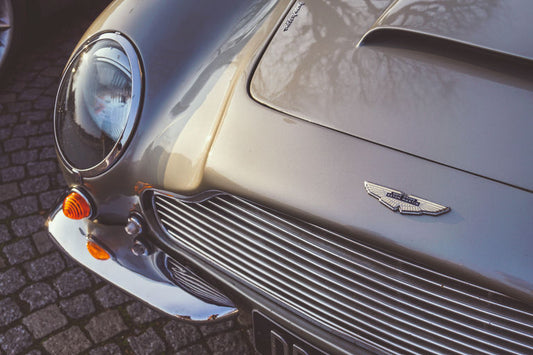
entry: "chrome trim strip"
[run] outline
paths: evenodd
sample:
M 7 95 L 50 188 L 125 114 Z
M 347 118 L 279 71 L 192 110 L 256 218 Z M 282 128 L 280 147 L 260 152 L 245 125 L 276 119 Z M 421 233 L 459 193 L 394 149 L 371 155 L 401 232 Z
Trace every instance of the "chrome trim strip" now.
M 157 249 L 151 256 L 143 257 L 127 256 L 133 240 L 125 232 L 123 226 L 105 226 L 97 225 L 87 219 L 79 220 L 72 220 L 65 217 L 59 204 L 50 215 L 46 223 L 53 240 L 68 254 L 74 259 L 103 278 L 136 297 L 148 303 L 154 307 L 170 315 L 186 320 L 198 322 L 204 322 L 223 319 L 237 314 L 237 308 L 210 304 L 190 294 L 176 285 L 170 283 L 157 267 L 157 259 L 163 252 Z M 112 251 L 115 258 L 103 261 L 94 259 L 86 249 L 86 239 L 90 231 L 104 242 L 114 239 L 109 245 L 117 246 Z

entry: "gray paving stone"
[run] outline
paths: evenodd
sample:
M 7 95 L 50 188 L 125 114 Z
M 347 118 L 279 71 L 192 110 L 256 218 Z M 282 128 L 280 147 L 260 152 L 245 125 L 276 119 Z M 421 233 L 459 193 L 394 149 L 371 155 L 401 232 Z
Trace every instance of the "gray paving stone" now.
M 13 211 L 17 216 L 24 216 L 38 212 L 38 202 L 36 196 L 27 196 L 11 201 L 10 205 Z
M 51 120 L 48 122 L 44 122 L 40 124 L 39 129 L 39 134 L 42 135 L 46 134 L 47 133 L 53 133 L 54 131 L 53 121 Z M 53 158 L 55 158 L 56 157 L 49 154 L 48 155 L 44 156 L 46 155 L 41 156 L 40 159 Z M 55 150 L 53 150 L 54 152 L 55 155 Z
M 61 174 L 57 174 L 55 179 L 52 182 L 55 187 L 61 186 L 59 187 L 64 187 L 66 186 L 66 182 L 64 176 L 60 173 Z
M 55 173 L 57 170 L 57 163 L 54 161 L 40 161 L 38 162 L 29 162 L 27 165 L 28 172 L 30 176 L 37 176 L 39 175 Z
M 9 295 L 17 291 L 23 287 L 26 283 L 26 279 L 18 268 L 13 267 L 2 273 L 0 273 L 0 295 L 4 296 Z
M 25 70 L 18 74 L 17 80 L 21 80 L 26 82 L 30 82 L 34 80 L 38 73 L 35 71 Z
M 55 101 L 54 97 L 41 96 L 41 97 L 33 101 L 33 107 L 40 110 L 47 109 L 53 109 Z
M 8 127 L 9 128 L 4 128 L 0 129 L 0 141 L 2 141 L 6 140 L 11 137 L 12 132 L 12 128 Z
M 19 165 L 23 165 L 29 162 L 37 160 L 39 156 L 37 148 L 32 150 L 26 150 L 15 152 L 11 154 L 11 162 L 14 164 Z
M 79 319 L 84 317 L 95 312 L 95 307 L 91 298 L 86 294 L 81 294 L 72 298 L 63 300 L 60 302 L 60 306 L 63 311 L 66 315 L 72 319 Z
M 229 320 L 217 322 L 213 324 L 203 325 L 199 326 L 200 331 L 201 331 L 204 336 L 207 336 L 222 332 L 227 331 L 235 327 L 236 324 L 234 319 L 229 319 Z
M 30 87 L 46 88 L 50 86 L 52 84 L 56 82 L 57 78 L 51 77 L 40 76 L 30 83 L 29 84 Z M 47 65 L 49 65 L 48 62 Z
M 91 338 L 95 343 L 99 343 L 107 340 L 124 331 L 128 329 L 125 324 L 118 311 L 116 310 L 111 310 L 97 315 L 91 319 L 85 327 L 86 330 L 88 331 Z
M 63 327 L 68 324 L 66 317 L 61 312 L 57 305 L 54 304 L 37 311 L 23 318 L 22 322 L 29 330 L 36 339 L 39 339 Z
M 13 220 L 11 224 L 11 227 L 15 235 L 19 237 L 28 236 L 34 233 L 43 228 L 45 220 L 43 216 L 37 215 L 32 215 L 30 216 L 24 217 Z
M 152 328 L 149 328 L 147 331 L 138 336 L 134 336 L 127 338 L 128 342 L 135 354 L 140 355 L 159 354 L 165 352 L 165 344 Z
M 15 151 L 20 150 L 26 147 L 26 139 L 22 138 L 11 138 L 13 139 L 4 140 L 4 145 L 3 143 L 4 151 L 7 152 L 11 152 Z
M 56 156 L 56 151 L 54 147 L 46 147 L 42 149 L 39 155 L 39 159 L 42 160 L 50 159 L 54 159 L 58 156 Z M 53 130 L 53 125 L 52 128 Z
M 32 102 L 28 101 L 17 101 L 15 102 L 7 103 L 7 108 L 8 112 L 13 113 L 17 113 L 29 110 L 32 108 Z
M 51 77 L 56 78 L 60 77 L 63 69 L 63 66 L 49 66 L 40 73 L 42 75 L 46 77 Z
M 39 131 L 39 125 L 37 124 L 31 124 L 29 121 L 24 123 L 17 125 L 13 127 L 12 135 L 13 139 L 15 137 L 27 137 L 36 135 Z
M 4 168 L 9 166 L 10 164 L 9 157 L 8 159 L 7 153 L 5 156 L 2 152 L 1 147 L 0 148 L 0 168 Z
M 29 111 L 21 113 L 21 120 L 25 122 L 28 121 L 43 121 L 51 119 L 51 114 L 48 110 L 34 111 L 36 110 L 32 111 Z
M 48 176 L 40 176 L 32 179 L 28 179 L 20 183 L 21 190 L 23 194 L 37 193 L 45 191 L 49 189 L 50 185 L 50 180 Z
M 41 231 L 36 233 L 32 236 L 34 244 L 40 254 L 44 254 L 50 251 L 55 249 L 55 245 L 48 233 L 47 231 Z
M 51 62 L 48 60 L 41 60 L 41 58 L 32 58 L 31 70 L 40 71 L 46 68 L 51 65 Z M 39 77 L 43 77 L 42 76 L 38 76 L 33 82 L 39 79 Z
M 0 204 L 0 220 L 3 220 L 8 218 L 12 215 L 12 211 L 6 206 L 2 204 Z M 2 241 L 0 236 L 0 238 L 0 244 Z
M 52 303 L 57 300 L 57 294 L 52 288 L 49 284 L 40 282 L 31 285 L 27 287 L 20 293 L 19 298 L 27 303 L 32 311 Z
M 95 296 L 98 302 L 105 308 L 109 308 L 117 306 L 131 300 L 131 297 L 126 294 L 118 289 L 117 287 L 107 284 L 95 292 Z
M 7 93 L 3 94 L 0 94 L 0 103 L 6 104 L 5 103 L 15 102 L 16 100 L 16 94 L 12 93 Z
M 5 127 L 16 123 L 18 119 L 16 114 L 9 114 L 3 113 L 2 115 L 2 119 L 0 119 L 0 127 Z M 0 111 L 1 113 L 1 109 Z
M 49 339 L 43 342 L 43 346 L 50 354 L 59 355 L 72 355 L 81 353 L 91 347 L 91 342 L 83 333 L 78 326 L 74 326 L 49 338 Z
M 174 351 L 178 350 L 196 342 L 200 340 L 202 336 L 200 332 L 196 326 L 183 322 L 173 321 L 169 321 L 163 328 L 163 329 L 167 343 L 171 346 Z
M 52 134 L 47 134 L 43 135 L 34 137 L 30 137 L 28 143 L 28 148 L 36 148 L 53 146 L 54 144 L 54 138 Z
M 37 350 L 33 350 L 29 352 L 24 355 L 41 355 L 42 353 L 41 351 Z
M 127 311 L 134 323 L 138 324 L 142 324 L 150 322 L 160 318 L 161 317 L 160 313 L 139 302 L 134 302 L 126 307 Z
M 34 88 L 30 88 L 21 93 L 20 97 L 19 95 L 19 100 L 29 100 L 29 101 L 37 99 L 41 94 L 43 90 L 42 89 Z
M 91 277 L 93 284 L 98 285 L 104 283 L 104 280 L 94 273 L 91 273 L 90 277 Z
M 78 291 L 87 289 L 91 287 L 91 282 L 89 277 L 87 273 L 82 269 L 78 267 L 72 270 L 67 271 L 63 273 L 54 281 L 54 285 L 56 289 L 61 297 L 67 297 Z
M 24 167 L 20 166 L 13 166 L 11 167 L 5 168 L 0 171 L 0 177 L 4 183 L 20 180 L 22 180 L 25 176 L 25 171 Z
M 16 303 L 12 299 L 8 298 L 0 299 L 0 327 L 5 326 L 10 324 L 16 320 L 22 317 L 23 315 L 20 309 Z
M 197 344 L 181 350 L 175 353 L 175 355 L 210 355 L 210 352 L 201 344 Z M 233 354 L 236 355 L 238 354 Z
M 65 190 L 63 189 L 58 189 L 56 190 L 48 191 L 40 194 L 39 197 L 40 204 L 42 209 L 48 210 L 55 206 L 55 204 L 60 196 L 62 196 L 62 195 Z
M 28 275 L 31 280 L 38 281 L 51 276 L 55 275 L 59 273 L 65 268 L 65 264 L 59 252 L 55 252 L 44 256 L 40 258 L 26 263 L 24 267 Z
M 0 202 L 7 201 L 15 198 L 20 196 L 20 192 L 17 184 L 15 183 L 10 183 L 6 184 L 0 185 Z
M 120 349 L 116 344 L 112 343 L 111 343 L 101 346 L 100 346 L 94 349 L 89 352 L 89 355 L 113 355 L 122 354 L 121 350 Z
M 51 87 L 45 90 L 44 94 L 49 95 L 55 95 L 57 92 L 57 88 L 55 87 Z
M 67 255 L 65 257 L 65 261 L 67 268 L 71 269 L 69 268 L 79 267 L 79 264 L 71 257 Z
M 12 355 L 19 354 L 26 349 L 32 345 L 33 341 L 30 333 L 22 326 L 17 326 L 10 329 L 3 334 L 0 335 L 0 344 L 2 349 L 6 355 Z
M 10 91 L 17 93 L 19 93 L 21 92 L 25 89 L 26 85 L 27 84 L 22 81 L 17 80 L 9 85 L 10 89 Z
M 7 245 L 3 249 L 3 251 L 11 265 L 19 264 L 32 258 L 36 255 L 35 250 L 31 242 L 30 238 L 25 238 L 17 241 Z
M 213 336 L 207 339 L 207 344 L 209 348 L 215 355 L 222 354 L 253 354 L 253 349 L 246 336 L 239 330 L 235 330 L 237 331 L 227 332 Z
M 6 225 L 0 225 L 0 243 L 3 243 L 10 240 L 12 238 Z

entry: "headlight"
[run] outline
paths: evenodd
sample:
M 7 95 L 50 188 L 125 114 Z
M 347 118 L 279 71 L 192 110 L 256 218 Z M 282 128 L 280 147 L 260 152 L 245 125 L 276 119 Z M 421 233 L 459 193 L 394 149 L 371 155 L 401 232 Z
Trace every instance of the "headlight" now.
M 119 34 L 106 33 L 88 41 L 73 57 L 69 63 L 61 81 L 56 101 L 54 121 L 56 142 L 63 162 L 71 169 L 89 176 L 94 176 L 104 171 L 116 161 L 126 145 L 133 131 L 138 113 L 141 94 L 141 73 L 139 61 L 135 50 L 128 40 Z

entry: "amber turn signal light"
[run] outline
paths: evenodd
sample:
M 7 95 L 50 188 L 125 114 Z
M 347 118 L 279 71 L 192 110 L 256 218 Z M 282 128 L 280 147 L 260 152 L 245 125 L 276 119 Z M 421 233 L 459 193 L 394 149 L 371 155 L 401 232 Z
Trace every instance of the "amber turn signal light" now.
M 110 258 L 110 255 L 101 247 L 94 242 L 90 240 L 88 241 L 87 242 L 87 248 L 89 252 L 95 259 L 102 260 L 106 260 Z
M 64 199 L 63 206 L 63 212 L 66 217 L 77 220 L 85 218 L 91 216 L 91 207 L 88 201 L 84 196 L 77 192 L 73 191 Z

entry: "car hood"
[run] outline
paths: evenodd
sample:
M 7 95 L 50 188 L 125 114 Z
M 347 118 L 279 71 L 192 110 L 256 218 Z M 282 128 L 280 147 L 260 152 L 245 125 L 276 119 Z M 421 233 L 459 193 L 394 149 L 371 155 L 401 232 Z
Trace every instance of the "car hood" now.
M 526 0 L 420 1 L 413 0 L 383 1 L 362 0 L 329 4 L 317 1 L 296 2 L 275 34 L 261 59 L 253 76 L 250 87 L 252 96 L 261 103 L 293 116 L 384 146 L 523 189 L 533 191 L 533 168 L 531 154 L 533 70 L 533 23 L 530 19 L 533 3 Z M 397 166 L 398 175 L 405 167 Z

